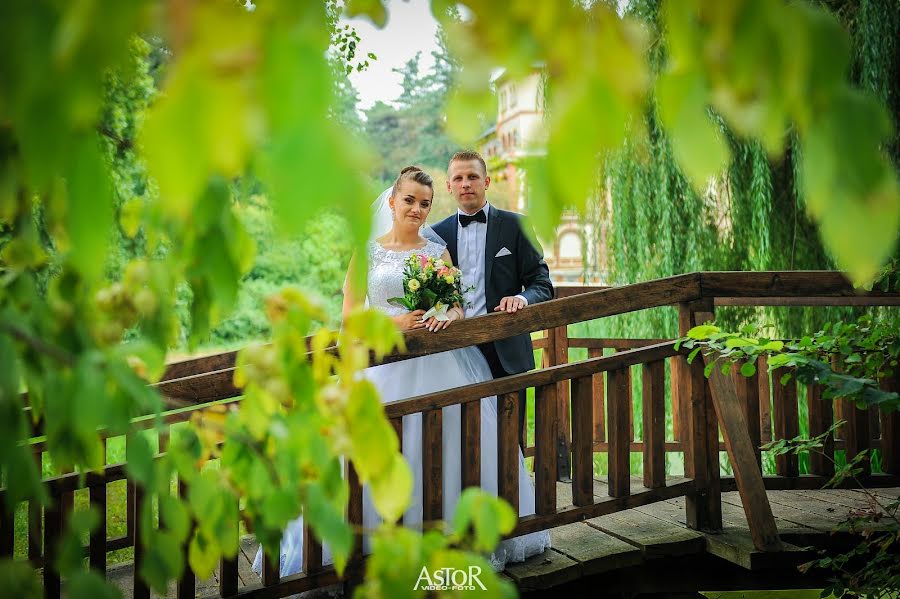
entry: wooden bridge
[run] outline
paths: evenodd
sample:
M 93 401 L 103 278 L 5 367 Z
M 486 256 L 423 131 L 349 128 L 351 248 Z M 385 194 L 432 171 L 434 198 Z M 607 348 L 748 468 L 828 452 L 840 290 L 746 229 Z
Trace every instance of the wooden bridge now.
M 725 376 L 718 369 L 706 380 L 701 359 L 690 364 L 670 339 L 570 339 L 567 324 L 655 308 L 677 310 L 680 333 L 714 318 L 718 306 L 898 306 L 900 293 L 857 293 L 839 272 L 692 273 L 618 288 L 560 288 L 556 300 L 528 307 L 517 315 L 499 313 L 463 321 L 436 336 L 423 330 L 406 334 L 407 354 L 387 356 L 387 362 L 543 330 L 541 368 L 531 372 L 386 404 L 386 413 L 399 431 L 403 415 L 423 413 L 424 519 L 442 519 L 442 408 L 459 404 L 462 411 L 462 475 L 465 486 L 480 481 L 480 398 L 497 395 L 499 495 L 518 506 L 517 454 L 520 442 L 533 461 L 537 514 L 520 518 L 513 535 L 550 528 L 553 549 L 505 571 L 524 594 L 548 589 L 613 596 L 755 588 L 818 587 L 824 582 L 814 574 L 800 575 L 795 565 L 811 558 L 810 545 L 837 549 L 846 539 L 828 533 L 855 507 L 864 506 L 866 495 L 854 489 L 819 490 L 833 473 L 829 459 L 810 454 L 810 474 L 800 475 L 797 455 L 778 456 L 774 476 L 761 474 L 761 443 L 798 436 L 803 413 L 811 436 L 827 430 L 836 416 L 847 421 L 838 439 L 823 448 L 828 455 L 842 450 L 849 459 L 865 449 L 879 449 L 882 473 L 863 472 L 863 484 L 895 499 L 900 485 L 899 414 L 868 412 L 842 402 L 822 401 L 819 387 L 800 388 L 794 380 L 783 386 L 777 371 L 770 377 L 762 363 L 753 377 Z M 248 569 L 256 546 L 249 536 L 236 559 L 223 561 L 212 580 L 197 581 L 189 570 L 170 592 L 176 596 L 276 597 L 358 580 L 364 559 L 356 550 L 344 582 L 321 559 L 321 550 L 307 530 L 303 573 L 281 577 L 276 564 L 265 558 L 261 580 Z M 52 567 L 55 544 L 76 492 L 88 493 L 90 502 L 106 512 L 108 485 L 126 479 L 124 463 L 88 475 L 64 474 L 45 481 L 54 505 L 45 510 L 28 505 L 27 543 L 15 538 L 13 522 L 4 514 L 0 527 L 0 555 L 11 555 L 17 541 L 28 549 L 18 556 L 43 569 L 44 595 L 58 597 L 65 585 Z M 163 415 L 166 426 L 186 420 L 213 402 L 240 402 L 240 392 L 232 384 L 235 352 L 171 364 L 157 389 L 166 396 L 191 402 L 191 407 Z M 151 596 L 131 563 L 107 568 L 108 552 L 133 545 L 135 563 L 142 561 L 137 514 L 147 497 L 128 483 L 126 534 L 109 539 L 105 522 L 92 536 L 86 550 L 91 567 L 105 573 L 136 598 Z M 518 391 L 534 390 L 534 444 L 518 438 Z M 362 493 L 351 468 L 348 519 L 362 522 Z M 667 455 L 683 456 L 684 476 L 666 476 Z M 594 456 L 606 455 L 608 476 L 595 477 Z M 631 476 L 631 457 L 642 458 L 641 477 Z M 633 390 L 632 367 L 640 369 L 640 394 Z M 641 435 L 635 435 L 635 406 L 640 401 Z M 570 352 L 587 349 L 587 358 L 570 362 Z M 889 389 L 900 389 L 896 377 L 882 382 Z M 37 440 L 32 445 L 38 460 L 45 447 Z

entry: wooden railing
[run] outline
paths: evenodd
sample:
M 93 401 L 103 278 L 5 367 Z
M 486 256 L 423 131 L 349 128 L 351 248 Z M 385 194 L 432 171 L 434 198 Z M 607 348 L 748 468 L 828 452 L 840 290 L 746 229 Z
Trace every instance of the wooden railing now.
M 771 384 L 763 364 L 752 378 L 714 376 L 707 382 L 700 359 L 689 365 L 670 339 L 569 339 L 567 324 L 651 308 L 668 307 L 678 310 L 679 333 L 713 318 L 716 305 L 900 305 L 900 294 L 876 293 L 857 294 L 839 272 L 783 272 L 775 273 L 696 273 L 621 287 L 595 290 L 560 288 L 558 299 L 529 307 L 515 315 L 499 313 L 466 320 L 436 335 L 421 330 L 406 334 L 407 354 L 387 356 L 387 362 L 543 330 L 548 332 L 536 344 L 544 356 L 539 370 L 386 404 L 386 413 L 399 433 L 403 415 L 423 413 L 424 520 L 442 519 L 442 408 L 460 404 L 463 486 L 480 482 L 480 399 L 497 395 L 499 495 L 518 506 L 518 432 L 518 391 L 534 389 L 534 444 L 524 449 L 534 460 L 536 514 L 520 518 L 513 535 L 541 530 L 677 496 L 686 496 L 687 522 L 696 529 L 721 530 L 721 491 L 737 488 L 742 494 L 755 545 L 765 551 L 781 547 L 764 489 L 816 487 L 830 475 L 829 461 L 811 459 L 809 475 L 799 476 L 796 455 L 778 459 L 775 478 L 761 476 L 759 445 L 769 439 L 794 437 L 799 431 L 797 385 Z M 114 464 L 84 477 L 65 473 L 44 481 L 52 503 L 42 514 L 39 506 L 28 506 L 28 557 L 36 567 L 43 566 L 45 595 L 60 595 L 60 579 L 52 566 L 57 541 L 77 490 L 88 489 L 91 504 L 106 512 L 108 484 L 126 479 L 124 464 Z M 165 396 L 188 404 L 163 415 L 164 428 L 188 419 L 195 413 L 210 408 L 210 402 L 237 403 L 241 394 L 232 384 L 235 351 L 171 364 L 157 388 Z M 236 560 L 223 561 L 219 573 L 219 596 L 278 597 L 338 582 L 335 570 L 322 564 L 321 547 L 305 529 L 304 573 L 280 577 L 276 563 L 264 557 L 262 584 L 239 588 Z M 896 414 L 871 415 L 853 406 L 838 404 L 837 413 L 848 421 L 842 439 L 826 450 L 844 449 L 850 457 L 870 446 L 881 449 L 883 474 L 868 476 L 869 485 L 896 484 L 900 459 Z M 136 514 L 148 498 L 128 482 L 126 535 L 109 539 L 104 523 L 91 537 L 87 551 L 91 568 L 104 572 L 108 551 L 134 545 L 136 566 L 142 559 Z M 834 416 L 830 402 L 819 401 L 815 385 L 807 391 L 810 434 L 826 430 Z M 608 454 L 608 496 L 597 498 L 593 492 L 595 451 Z M 362 491 L 351 467 L 346 473 L 351 487 L 348 520 L 362 523 Z M 12 555 L 14 525 L 4 511 L 0 525 L 0 555 Z M 685 477 L 666 477 L 666 452 L 683 452 Z M 631 486 L 630 452 L 642 453 L 643 485 Z M 194 596 L 196 581 L 189 569 L 178 585 L 178 597 Z M 571 505 L 558 506 L 557 479 L 571 481 Z M 720 451 L 727 451 L 734 477 L 721 477 Z M 362 561 L 358 544 L 348 572 L 351 579 L 359 574 Z M 643 434 L 637 439 L 633 422 L 636 402 L 640 402 Z M 569 349 L 587 348 L 588 359 L 569 363 Z M 640 367 L 642 393 L 632 390 L 631 367 Z M 148 588 L 135 576 L 134 597 L 149 597 Z M 38 460 L 46 446 L 37 439 L 31 445 Z M 666 418 L 672 418 L 674 435 L 666 439 Z M 154 419 L 149 416 L 135 425 L 151 427 Z M 161 435 L 160 450 L 164 452 L 166 432 Z M 897 389 L 896 379 L 884 383 Z M 0 503 L 9 495 L 1 489 Z

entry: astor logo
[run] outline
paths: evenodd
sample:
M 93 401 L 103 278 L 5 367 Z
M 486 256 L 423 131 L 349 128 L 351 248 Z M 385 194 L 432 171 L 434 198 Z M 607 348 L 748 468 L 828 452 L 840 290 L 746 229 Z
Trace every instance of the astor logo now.
M 429 572 L 427 566 L 423 566 L 419 576 L 412 590 L 440 591 L 455 590 L 475 590 L 479 588 L 486 591 L 486 588 L 480 579 L 482 568 L 478 566 L 469 566 L 468 570 L 452 568 L 442 568 Z

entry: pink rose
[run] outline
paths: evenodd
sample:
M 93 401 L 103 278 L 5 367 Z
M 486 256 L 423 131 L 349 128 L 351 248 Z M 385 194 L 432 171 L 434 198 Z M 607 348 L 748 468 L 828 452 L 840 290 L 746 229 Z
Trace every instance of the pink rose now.
M 442 277 L 448 274 L 450 274 L 450 269 L 445 266 L 438 271 L 438 276 Z

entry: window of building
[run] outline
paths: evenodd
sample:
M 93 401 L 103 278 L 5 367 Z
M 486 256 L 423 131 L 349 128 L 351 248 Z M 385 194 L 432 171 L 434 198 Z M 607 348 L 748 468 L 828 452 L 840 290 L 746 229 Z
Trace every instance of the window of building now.
M 567 231 L 562 234 L 559 239 L 559 258 L 564 259 L 577 259 L 581 258 L 581 240 L 576 231 Z

